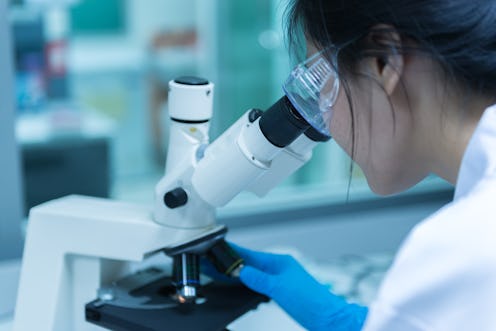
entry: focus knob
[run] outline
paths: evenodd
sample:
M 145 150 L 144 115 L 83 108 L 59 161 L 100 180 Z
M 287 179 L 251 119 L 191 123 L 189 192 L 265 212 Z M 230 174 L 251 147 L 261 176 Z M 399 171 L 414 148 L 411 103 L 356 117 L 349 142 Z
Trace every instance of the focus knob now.
M 179 187 L 167 192 L 164 196 L 164 202 L 166 206 L 172 209 L 179 207 L 180 207 L 186 204 L 188 200 L 188 196 L 186 192 L 183 188 Z

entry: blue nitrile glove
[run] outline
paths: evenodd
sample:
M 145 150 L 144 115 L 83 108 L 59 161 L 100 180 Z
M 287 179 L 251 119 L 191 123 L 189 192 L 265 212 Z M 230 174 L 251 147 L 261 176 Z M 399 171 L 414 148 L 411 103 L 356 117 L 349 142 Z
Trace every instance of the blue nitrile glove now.
M 255 291 L 266 295 L 271 298 L 294 319 L 306 329 L 314 331 L 324 330 L 329 331 L 348 331 L 361 330 L 367 314 L 368 309 L 359 305 L 347 303 L 345 299 L 331 293 L 328 288 L 318 282 L 291 256 L 258 252 L 232 245 L 245 261 L 245 265 L 240 274 L 241 281 L 248 287 Z

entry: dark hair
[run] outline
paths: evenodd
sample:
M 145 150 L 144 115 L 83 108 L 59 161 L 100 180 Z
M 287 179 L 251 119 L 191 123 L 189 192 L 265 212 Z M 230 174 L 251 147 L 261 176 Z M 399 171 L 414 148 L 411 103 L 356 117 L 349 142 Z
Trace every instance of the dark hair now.
M 393 50 L 403 53 L 420 51 L 431 55 L 460 87 L 469 88 L 475 92 L 491 95 L 496 94 L 496 1 L 491 0 L 320 0 L 291 0 L 287 12 L 287 33 L 291 48 L 296 51 L 301 44 L 301 32 L 321 49 L 332 44 L 340 50 L 338 61 L 340 69 L 347 71 L 362 57 Z M 376 25 L 390 26 L 404 39 L 414 40 L 415 48 L 403 44 L 399 45 L 383 44 L 380 39 L 372 38 L 373 44 L 363 42 Z
M 341 80 L 341 84 L 349 103 L 351 115 L 351 155 L 354 159 L 356 146 L 355 117 L 350 89 L 348 81 L 354 78 L 368 75 L 354 71 L 359 60 L 370 56 L 377 57 L 383 64 L 387 64 L 388 55 L 421 52 L 428 55 L 440 64 L 441 72 L 444 76 L 445 87 L 452 86 L 458 89 L 464 89 L 476 94 L 492 97 L 496 96 L 496 0 L 290 0 L 286 12 L 286 28 L 291 53 L 299 58 L 303 53 L 304 39 L 308 39 L 320 49 L 325 49 L 330 46 L 338 50 L 337 67 Z M 354 163 L 351 163 L 348 187 L 348 199 L 351 183 Z M 395 115 L 391 106 L 393 120 Z

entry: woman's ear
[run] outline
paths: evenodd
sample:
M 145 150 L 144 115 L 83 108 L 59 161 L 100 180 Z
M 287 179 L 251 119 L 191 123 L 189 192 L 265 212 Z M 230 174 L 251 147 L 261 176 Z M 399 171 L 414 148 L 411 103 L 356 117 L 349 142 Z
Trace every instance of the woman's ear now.
M 382 84 L 385 90 L 388 95 L 392 95 L 396 88 L 401 78 L 403 70 L 403 56 L 398 54 L 394 55 L 389 55 L 386 61 L 384 66 L 382 64 L 382 70 L 378 69 L 381 79 Z M 378 62 L 378 67 L 381 66 Z
M 402 41 L 400 35 L 394 27 L 389 25 L 379 24 L 372 28 L 367 40 L 372 50 L 373 61 L 368 62 L 372 66 L 371 70 L 378 82 L 381 84 L 388 95 L 392 95 L 400 81 L 404 65 L 404 57 L 399 51 L 402 47 Z

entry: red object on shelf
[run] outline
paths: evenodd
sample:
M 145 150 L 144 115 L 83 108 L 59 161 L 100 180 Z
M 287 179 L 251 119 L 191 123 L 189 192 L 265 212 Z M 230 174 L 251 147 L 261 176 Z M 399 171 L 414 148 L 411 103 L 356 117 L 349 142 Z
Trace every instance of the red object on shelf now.
M 67 42 L 64 40 L 55 40 L 53 41 L 47 42 L 45 49 L 46 63 L 46 77 L 56 77 L 65 76 L 67 71 Z

